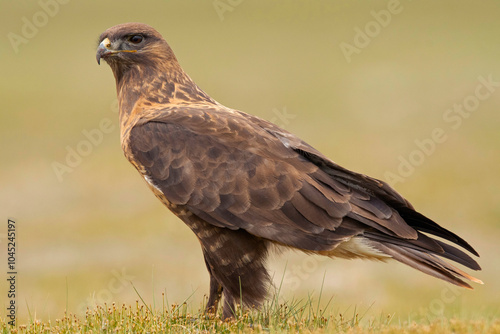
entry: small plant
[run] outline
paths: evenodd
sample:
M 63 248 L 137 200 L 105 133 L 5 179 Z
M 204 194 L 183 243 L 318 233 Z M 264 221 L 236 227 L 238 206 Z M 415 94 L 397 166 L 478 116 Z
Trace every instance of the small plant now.
M 332 299 L 329 300 L 325 307 L 321 308 L 321 293 L 316 302 L 310 294 L 305 300 L 293 300 L 286 302 L 279 302 L 278 293 L 259 309 L 249 309 L 236 307 L 234 320 L 224 321 L 217 315 L 204 313 L 206 300 L 194 311 L 188 301 L 190 297 L 180 304 L 169 304 L 164 293 L 162 293 L 162 305 L 160 309 L 145 304 L 139 293 L 139 298 L 134 305 L 99 305 L 93 309 L 87 309 L 84 316 L 65 313 L 62 318 L 45 322 L 31 317 L 27 324 L 20 325 L 16 328 L 9 326 L 5 319 L 0 318 L 0 334 L 21 333 L 31 334 L 48 333 L 182 333 L 190 332 L 207 333 L 318 333 L 477 333 L 500 333 L 500 319 L 471 320 L 442 318 L 429 322 L 420 322 L 410 319 L 404 322 L 395 320 L 393 314 L 364 319 L 367 310 L 360 314 L 355 306 L 352 311 L 337 312 L 332 309 Z

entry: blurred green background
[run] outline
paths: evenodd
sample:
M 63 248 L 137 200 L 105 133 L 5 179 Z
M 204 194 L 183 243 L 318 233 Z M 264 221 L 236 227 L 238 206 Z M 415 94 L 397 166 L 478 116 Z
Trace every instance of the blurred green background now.
M 6 273 L 6 217 L 16 218 L 18 237 L 18 314 L 21 320 L 31 315 L 46 320 L 62 317 L 64 310 L 79 313 L 98 302 L 135 303 L 137 297 L 130 280 L 148 303 L 159 302 L 164 291 L 170 303 L 181 302 L 190 295 L 195 309 L 208 291 L 208 278 L 198 242 L 190 230 L 161 205 L 122 154 L 119 141 L 114 78 L 108 66 L 96 66 L 95 53 L 98 35 L 112 25 L 132 21 L 148 23 L 161 32 L 172 47 L 185 71 L 209 94 L 223 104 L 271 120 L 296 134 L 343 166 L 382 179 L 401 168 L 401 161 L 412 159 L 416 164 L 395 186 L 417 209 L 465 238 L 478 250 L 483 271 L 476 274 L 486 285 L 474 285 L 475 290 L 458 289 L 402 265 L 316 258 L 292 252 L 270 258 L 269 267 L 278 286 L 283 277 L 283 299 L 317 297 L 325 276 L 322 300 L 333 298 L 334 312 L 368 311 L 370 315 L 395 314 L 396 318 L 435 316 L 497 317 L 499 313 L 500 279 L 499 259 L 500 177 L 500 87 L 496 86 L 465 117 L 448 111 L 454 104 L 473 103 L 480 76 L 500 83 L 500 3 L 496 1 L 400 1 L 227 1 L 64 1 L 45 1 L 4 1 L 0 2 L 1 41 L 0 158 L 1 268 Z M 415 142 L 429 140 L 435 128 L 442 129 L 447 139 L 426 156 Z M 67 152 L 79 149 L 85 152 L 80 161 L 57 175 L 53 163 L 66 164 Z M 110 130 L 88 147 L 85 132 L 95 133 L 103 120 L 113 123 Z M 4 278 L 0 282 L 1 317 L 5 316 L 7 284 Z M 349 43 L 351 53 L 347 58 L 344 51 Z M 445 120 L 446 115 L 455 117 L 453 122 Z

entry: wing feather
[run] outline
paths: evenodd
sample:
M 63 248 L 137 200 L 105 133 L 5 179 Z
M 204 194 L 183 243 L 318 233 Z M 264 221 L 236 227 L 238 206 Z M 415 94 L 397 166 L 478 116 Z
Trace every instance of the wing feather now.
M 414 211 L 410 203 L 384 182 L 348 170 L 336 164 L 298 138 L 268 122 L 240 112 L 229 113 L 214 109 L 184 108 L 159 112 L 153 119 L 139 123 L 130 131 L 129 144 L 133 162 L 138 168 L 172 204 L 181 205 L 203 220 L 215 226 L 232 229 L 243 229 L 257 236 L 306 251 L 328 254 L 340 244 L 356 236 L 368 237 L 381 250 L 402 261 L 428 271 L 414 261 L 422 263 L 430 258 L 419 255 L 424 250 L 476 269 L 477 263 L 458 249 L 428 237 L 418 231 L 435 234 L 477 253 L 462 239 Z M 445 271 L 453 270 L 434 263 Z M 439 271 L 441 277 L 449 277 Z

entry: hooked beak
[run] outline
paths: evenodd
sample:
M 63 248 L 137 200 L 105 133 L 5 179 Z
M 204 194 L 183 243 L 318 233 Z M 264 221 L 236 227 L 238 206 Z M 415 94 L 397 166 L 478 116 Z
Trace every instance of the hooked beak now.
M 96 58 L 98 64 L 100 65 L 100 59 L 117 51 L 114 51 L 109 49 L 111 46 L 110 40 L 107 38 L 105 38 L 99 45 L 97 49 Z
M 99 45 L 97 49 L 96 58 L 98 64 L 100 65 L 100 62 L 101 58 L 104 58 L 108 56 L 122 52 L 137 52 L 137 50 L 115 50 L 111 49 L 112 46 L 110 40 L 106 37 Z

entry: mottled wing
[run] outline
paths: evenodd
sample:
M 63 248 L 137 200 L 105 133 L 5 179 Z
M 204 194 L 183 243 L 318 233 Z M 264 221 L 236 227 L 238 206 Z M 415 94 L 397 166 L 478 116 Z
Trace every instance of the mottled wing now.
M 394 209 L 372 194 L 337 180 L 299 151 L 288 145 L 270 128 L 257 123 L 250 117 L 237 113 L 210 113 L 194 109 L 174 112 L 133 128 L 130 134 L 130 146 L 133 157 L 143 168 L 142 172 L 171 203 L 184 206 L 200 218 L 216 226 L 232 229 L 243 229 L 255 235 L 297 248 L 312 251 L 327 251 L 365 230 L 374 230 L 383 234 L 400 238 L 417 239 L 417 232 L 407 224 Z

